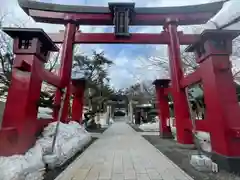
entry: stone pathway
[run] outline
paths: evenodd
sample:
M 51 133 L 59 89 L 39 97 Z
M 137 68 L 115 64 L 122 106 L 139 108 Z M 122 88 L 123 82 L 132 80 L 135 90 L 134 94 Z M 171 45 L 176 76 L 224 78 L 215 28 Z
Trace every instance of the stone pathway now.
M 107 130 L 103 134 L 100 138 L 96 141 L 55 180 L 194 180 L 191 178 L 147 141 L 138 133 L 133 130 L 129 125 L 124 122 L 116 122 Z

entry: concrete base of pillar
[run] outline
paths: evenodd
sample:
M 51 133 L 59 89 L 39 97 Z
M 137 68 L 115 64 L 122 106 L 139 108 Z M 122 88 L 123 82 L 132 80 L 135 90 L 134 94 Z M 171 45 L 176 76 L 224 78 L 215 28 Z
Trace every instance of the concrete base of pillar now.
M 219 169 L 222 169 L 227 171 L 233 173 L 239 174 L 240 172 L 240 157 L 230 157 L 222 155 L 212 152 L 212 158 L 211 156 L 212 161 L 216 163 L 217 164 Z

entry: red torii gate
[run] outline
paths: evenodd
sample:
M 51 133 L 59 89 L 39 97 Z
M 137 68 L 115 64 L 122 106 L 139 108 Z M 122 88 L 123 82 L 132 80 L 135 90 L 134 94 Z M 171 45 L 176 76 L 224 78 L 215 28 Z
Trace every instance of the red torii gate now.
M 0 153 L 4 155 L 11 155 L 17 153 L 24 153 L 34 142 L 36 129 L 40 128 L 43 124 L 36 121 L 37 107 L 36 102 L 39 97 L 39 93 L 42 81 L 45 80 L 59 88 L 68 87 L 68 95 L 64 103 L 64 109 L 63 120 L 67 120 L 67 111 L 71 89 L 71 85 L 75 86 L 73 93 L 83 93 L 83 88 L 79 88 L 79 82 L 77 86 L 75 81 L 71 82 L 71 72 L 73 53 L 73 45 L 76 43 L 120 43 L 143 44 L 167 44 L 169 49 L 170 64 L 171 86 L 168 91 L 172 93 L 174 104 L 174 111 L 176 120 L 177 136 L 179 144 L 192 144 L 192 126 L 189 115 L 188 105 L 184 88 L 194 82 L 198 82 L 199 74 L 207 74 L 212 78 L 211 83 L 216 83 L 212 77 L 217 75 L 212 71 L 206 73 L 204 69 L 188 77 L 184 78 L 181 65 L 180 48 L 180 44 L 185 45 L 191 44 L 200 39 L 200 43 L 205 45 L 200 36 L 196 35 L 185 34 L 177 31 L 177 25 L 203 24 L 222 8 L 223 2 L 216 2 L 207 4 L 192 6 L 175 7 L 153 8 L 135 8 L 133 3 L 110 3 L 108 7 L 57 5 L 24 0 L 18 0 L 19 4 L 26 13 L 38 22 L 43 22 L 66 25 L 65 33 L 51 34 L 47 35 L 39 29 L 4 29 L 4 31 L 14 38 L 15 50 L 16 56 L 13 69 L 13 75 L 3 119 L 3 126 L 0 132 Z M 231 140 L 225 135 L 219 132 L 227 129 L 220 122 L 218 133 L 212 133 L 213 129 L 210 130 L 211 138 L 214 134 L 213 151 L 215 153 L 217 162 L 227 162 L 228 166 L 227 169 L 232 170 L 233 166 L 230 161 L 239 163 L 240 150 L 232 150 L 225 147 L 229 145 L 233 147 Z M 57 50 L 54 43 L 63 43 L 63 47 L 60 72 L 59 76 L 54 75 L 44 70 L 43 65 L 47 60 L 48 51 Z M 129 25 L 164 25 L 164 31 L 158 34 L 146 34 L 134 33 L 130 34 L 128 31 Z M 82 33 L 78 31 L 79 25 L 115 25 L 115 33 Z M 237 134 L 240 124 L 235 121 L 226 118 L 221 120 L 231 123 L 231 132 Z M 73 108 L 75 113 L 82 111 L 82 101 L 77 99 Z M 217 109 L 212 109 L 215 113 L 221 110 L 223 106 L 227 106 L 224 111 L 230 111 L 229 107 L 234 107 L 226 103 L 225 105 L 217 104 Z M 208 131 L 205 120 L 197 123 L 197 129 Z M 224 61 L 228 62 L 229 52 L 225 52 L 221 57 L 226 57 L 218 66 L 224 69 L 225 66 Z M 61 97 L 61 93 L 59 89 L 56 93 L 55 107 L 59 106 Z M 227 32 L 222 40 L 230 43 L 232 32 Z M 161 96 L 162 92 L 167 93 L 166 90 L 162 91 L 162 86 L 157 86 L 157 94 Z M 208 84 L 204 89 L 214 93 L 215 89 Z M 25 102 L 24 107 L 21 101 L 17 101 L 13 98 L 18 96 L 21 94 L 21 99 Z M 168 108 L 167 105 L 159 106 L 161 114 Z M 217 136 L 220 136 L 221 146 L 217 146 Z M 161 127 L 162 134 L 170 130 L 167 128 Z M 59 110 L 55 108 L 55 117 L 52 121 L 56 119 Z M 235 96 L 230 83 L 227 87 L 231 87 L 232 96 Z M 19 72 L 25 73 L 25 77 L 19 76 Z M 232 97 L 233 102 L 236 110 L 236 100 Z M 160 119 L 164 122 L 167 113 Z M 235 116 L 233 117 L 238 117 L 238 113 L 234 110 Z M 214 105 L 209 99 L 208 103 L 212 106 Z M 230 80 L 229 74 L 224 78 Z M 28 45 L 22 48 L 23 42 Z M 76 120 L 80 120 L 80 116 L 76 116 Z M 163 100 L 159 97 L 160 105 Z M 18 88 L 25 84 L 25 88 Z M 16 137 L 15 143 L 11 140 Z M 208 57 L 213 54 L 210 53 L 206 56 Z M 11 113 L 14 107 L 15 113 Z M 211 40 L 211 35 L 207 37 Z M 25 131 L 27 127 L 30 131 Z M 211 32 L 212 35 L 217 32 Z M 234 142 L 235 145 L 240 143 Z

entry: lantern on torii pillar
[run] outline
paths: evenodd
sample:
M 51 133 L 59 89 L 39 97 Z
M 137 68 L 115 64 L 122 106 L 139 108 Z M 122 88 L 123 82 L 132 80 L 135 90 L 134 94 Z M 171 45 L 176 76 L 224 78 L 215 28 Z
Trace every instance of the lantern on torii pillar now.
M 197 62 L 200 66 L 199 71 L 204 90 L 204 99 L 206 106 L 206 111 L 207 113 L 204 121 L 209 129 L 211 139 L 212 151 L 212 160 L 216 162 L 220 168 L 233 172 L 239 172 L 240 158 L 240 136 L 240 111 L 236 93 L 236 89 L 231 69 L 230 56 L 232 52 L 232 40 L 240 35 L 240 31 L 228 30 L 204 30 L 198 41 L 191 45 L 185 50 L 188 52 L 195 52 Z
M 42 83 L 43 79 L 44 65 L 47 61 L 48 57 L 50 51 L 57 51 L 58 49 L 48 36 L 42 29 L 12 28 L 3 28 L 3 31 L 14 39 L 13 52 L 15 56 L 13 63 L 11 82 L 9 89 L 5 108 L 3 116 L 2 127 L 0 131 L 0 155 L 8 155 L 25 153 L 35 142 L 36 138 L 35 134 L 38 127 L 37 115 L 38 111 L 38 104 L 40 97 Z

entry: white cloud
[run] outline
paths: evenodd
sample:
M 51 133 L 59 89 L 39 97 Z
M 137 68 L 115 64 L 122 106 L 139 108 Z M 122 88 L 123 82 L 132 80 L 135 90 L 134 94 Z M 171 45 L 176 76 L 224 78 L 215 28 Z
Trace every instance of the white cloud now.
M 114 62 L 116 66 L 121 67 L 123 67 L 127 65 L 128 62 L 129 64 L 129 60 L 125 57 L 117 57 Z
M 124 87 L 127 87 L 134 83 L 135 80 L 132 77 L 126 69 L 124 68 L 114 67 L 114 65 L 111 69 L 110 67 L 109 74 L 112 80 L 111 82 L 112 86 L 116 88 L 116 89 L 120 89 Z
M 105 28 L 108 26 L 80 26 L 80 30 L 85 33 L 104 33 L 105 32 Z

